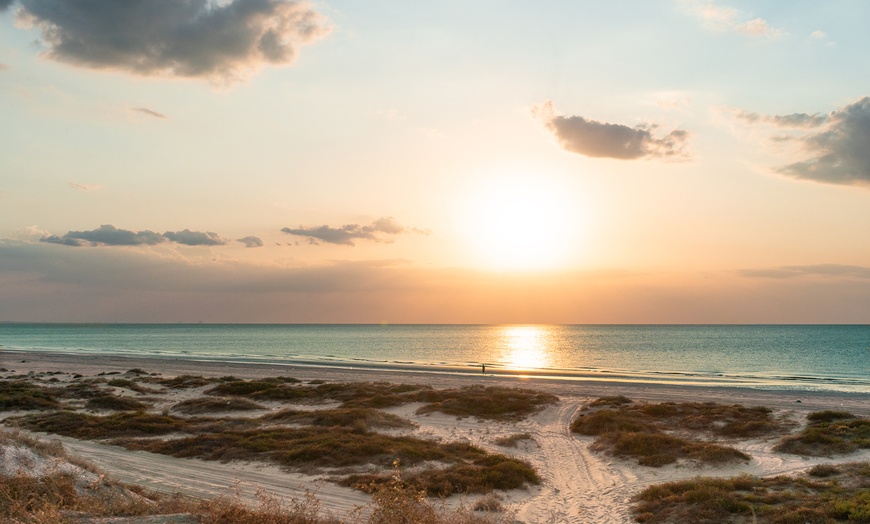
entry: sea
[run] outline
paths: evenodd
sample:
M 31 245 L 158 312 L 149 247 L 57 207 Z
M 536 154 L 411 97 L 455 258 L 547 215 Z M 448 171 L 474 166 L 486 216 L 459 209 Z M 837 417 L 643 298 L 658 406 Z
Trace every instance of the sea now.
M 624 381 L 802 390 L 870 392 L 870 325 L 406 325 L 196 324 L 66 324 L 0 323 L 0 366 L 4 350 L 34 351 L 236 362 L 254 362 L 293 366 L 324 366 L 438 373 L 477 373 L 504 374 L 550 378 L 555 380 Z

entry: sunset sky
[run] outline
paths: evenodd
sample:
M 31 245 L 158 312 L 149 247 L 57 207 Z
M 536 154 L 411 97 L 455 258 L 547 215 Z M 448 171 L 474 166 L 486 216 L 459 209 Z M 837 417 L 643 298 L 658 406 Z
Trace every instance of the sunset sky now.
M 335 0 L 308 4 L 276 0 L 0 0 L 0 320 L 44 322 L 733 323 L 869 323 L 870 311 L 870 49 L 870 3 L 851 1 L 453 1 L 432 2 Z

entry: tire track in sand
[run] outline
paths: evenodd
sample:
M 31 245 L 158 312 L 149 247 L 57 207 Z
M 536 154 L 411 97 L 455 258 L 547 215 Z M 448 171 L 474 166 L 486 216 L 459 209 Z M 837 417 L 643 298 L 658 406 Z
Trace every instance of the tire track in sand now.
M 565 399 L 555 409 L 547 410 L 531 428 L 540 449 L 529 457 L 539 471 L 543 480 L 540 493 L 531 498 L 518 509 L 517 519 L 529 523 L 584 523 L 621 524 L 632 522 L 629 511 L 629 503 L 624 488 L 632 482 L 627 474 L 612 467 L 603 459 L 589 450 L 589 443 L 580 439 L 570 431 L 570 424 L 583 403 L 579 400 Z

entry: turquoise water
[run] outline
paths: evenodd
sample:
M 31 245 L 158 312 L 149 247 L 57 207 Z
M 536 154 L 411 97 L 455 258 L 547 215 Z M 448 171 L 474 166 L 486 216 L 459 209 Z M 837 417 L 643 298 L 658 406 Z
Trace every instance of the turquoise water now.
M 754 325 L 750 326 L 550 325 L 509 326 L 467 325 L 272 325 L 26 324 L 0 323 L 0 349 L 39 350 L 163 357 L 176 355 L 194 359 L 259 361 L 304 365 L 375 367 L 398 370 L 423 369 L 434 372 L 478 372 L 482 362 L 492 373 L 515 373 L 566 379 L 620 379 L 663 382 L 687 382 L 723 385 L 851 391 L 870 391 L 870 325 Z

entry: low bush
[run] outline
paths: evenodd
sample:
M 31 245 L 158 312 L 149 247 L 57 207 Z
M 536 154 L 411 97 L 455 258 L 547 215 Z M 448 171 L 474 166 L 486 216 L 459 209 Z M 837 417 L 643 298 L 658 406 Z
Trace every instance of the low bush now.
M 389 428 L 395 429 L 412 427 L 413 423 L 396 415 L 369 408 L 337 408 L 333 409 L 298 411 L 300 410 L 287 409 L 261 416 L 261 420 L 268 422 L 333 427 L 353 428 L 357 430 L 370 427 Z
M 37 410 L 56 409 L 60 407 L 60 403 L 56 399 L 56 392 L 51 388 L 42 387 L 23 380 L 0 381 L 0 410 L 4 411 L 21 410 Z
M 107 394 L 89 399 L 85 404 L 85 408 L 90 410 L 107 411 L 139 411 L 147 409 L 148 405 L 138 400 L 132 398 Z
M 261 405 L 246 399 L 230 398 L 196 398 L 183 401 L 172 406 L 171 410 L 186 414 L 195 414 L 227 412 L 261 410 L 268 409 Z
M 870 522 L 870 492 L 866 477 L 869 464 L 847 464 L 839 467 L 837 472 L 828 471 L 825 476 L 831 478 L 825 481 L 820 481 L 804 475 L 759 478 L 743 475 L 728 479 L 700 478 L 651 486 L 635 497 L 633 511 L 636 521 L 646 523 L 672 523 L 676 522 L 715 523 L 725 522 L 736 523 L 751 522 L 759 524 L 775 524 L 834 523 L 838 522 L 861 523 Z
M 827 456 L 852 453 L 860 449 L 870 449 L 870 420 L 858 418 L 848 412 L 823 411 L 810 413 L 807 417 L 809 423 L 802 431 L 795 435 L 790 435 L 782 438 L 774 448 L 777 452 L 809 456 Z

